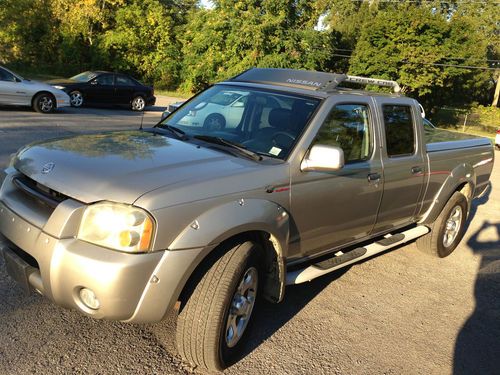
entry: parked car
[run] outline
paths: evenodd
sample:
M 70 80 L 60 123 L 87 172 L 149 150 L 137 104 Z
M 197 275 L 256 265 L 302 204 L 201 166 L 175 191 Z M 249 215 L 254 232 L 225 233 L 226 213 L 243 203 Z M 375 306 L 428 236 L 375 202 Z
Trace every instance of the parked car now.
M 153 87 L 144 85 L 135 79 L 125 74 L 100 71 L 87 71 L 74 76 L 68 79 L 58 80 L 53 80 L 49 82 L 53 86 L 64 91 L 69 94 L 72 107 L 80 107 L 85 104 L 128 105 L 133 111 L 143 111 L 146 106 L 154 105 L 156 100 Z
M 65 107 L 70 105 L 70 101 L 68 95 L 63 91 L 43 83 L 26 79 L 4 67 L 0 65 L 0 105 L 9 106 L 30 106 L 36 111 L 42 113 L 49 113 L 59 108 Z
M 183 104 L 186 102 L 184 101 L 178 101 L 180 102 L 175 102 L 168 105 L 164 112 L 162 113 L 161 120 L 162 120 L 175 111 Z
M 283 300 L 286 285 L 303 283 L 416 239 L 418 250 L 442 258 L 451 254 L 462 239 L 472 201 L 487 191 L 495 153 L 489 139 L 460 135 L 445 139 L 446 132 L 439 132 L 440 141 L 426 141 L 419 103 L 398 93 L 386 94 L 340 88 L 343 82 L 399 87 L 396 82 L 335 74 L 281 69 L 251 69 L 225 82 L 214 85 L 184 104 L 153 128 L 88 135 L 41 142 L 23 148 L 13 158 L 0 191 L 0 232 L 5 236 L 3 251 L 8 272 L 26 291 L 35 290 L 63 307 L 75 309 L 90 317 L 141 323 L 161 321 L 175 305 L 179 308 L 176 340 L 179 352 L 190 364 L 218 371 L 234 362 L 242 346 L 259 297 L 277 303 Z M 186 119 L 202 105 L 227 94 L 243 102 L 226 113 L 235 126 L 221 128 L 207 127 Z M 221 107 L 212 106 L 215 114 Z
M 496 149 L 500 150 L 500 129 L 498 129 L 496 133 L 495 142 Z

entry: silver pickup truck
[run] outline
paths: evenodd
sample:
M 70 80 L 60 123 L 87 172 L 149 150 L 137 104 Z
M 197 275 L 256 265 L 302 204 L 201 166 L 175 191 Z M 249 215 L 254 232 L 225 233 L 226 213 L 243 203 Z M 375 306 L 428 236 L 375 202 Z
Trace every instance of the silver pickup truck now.
M 20 150 L 9 165 L 0 193 L 0 227 L 6 270 L 27 291 L 36 291 L 60 305 L 93 317 L 139 323 L 161 321 L 172 308 L 178 308 L 177 349 L 193 365 L 214 370 L 222 369 L 237 360 L 257 300 L 263 298 L 276 303 L 283 300 L 286 285 L 305 282 L 415 239 L 420 250 L 441 257 L 449 256 L 461 240 L 472 200 L 486 191 L 495 155 L 490 140 L 460 136 L 423 126 L 420 106 L 415 100 L 400 95 L 397 82 L 326 73 L 275 69 L 251 69 L 229 80 L 213 86 L 190 99 L 153 128 L 72 137 L 34 143 Z M 393 87 L 394 93 L 385 94 L 344 88 L 360 84 Z

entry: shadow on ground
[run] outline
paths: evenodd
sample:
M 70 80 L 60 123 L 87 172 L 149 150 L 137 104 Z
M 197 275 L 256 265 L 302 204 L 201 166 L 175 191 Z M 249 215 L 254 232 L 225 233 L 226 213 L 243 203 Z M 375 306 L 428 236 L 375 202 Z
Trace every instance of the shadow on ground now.
M 474 293 L 476 301 L 476 308 L 462 328 L 457 337 L 454 356 L 453 375 L 486 374 L 500 374 L 500 222 L 494 223 L 485 221 L 482 225 L 470 238 L 467 243 L 474 253 L 481 256 L 481 260 L 474 289 Z M 488 202 L 488 194 L 472 206 L 471 217 L 476 211 L 478 205 Z M 489 231 L 488 240 L 483 240 L 485 230 Z

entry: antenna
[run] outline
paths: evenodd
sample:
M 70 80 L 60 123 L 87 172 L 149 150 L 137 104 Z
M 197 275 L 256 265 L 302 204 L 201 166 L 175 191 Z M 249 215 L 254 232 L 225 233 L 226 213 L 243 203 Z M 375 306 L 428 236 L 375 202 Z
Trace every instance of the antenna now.
M 143 125 L 144 113 L 145 111 L 143 110 L 142 112 L 141 121 L 140 125 L 139 130 L 143 130 Z

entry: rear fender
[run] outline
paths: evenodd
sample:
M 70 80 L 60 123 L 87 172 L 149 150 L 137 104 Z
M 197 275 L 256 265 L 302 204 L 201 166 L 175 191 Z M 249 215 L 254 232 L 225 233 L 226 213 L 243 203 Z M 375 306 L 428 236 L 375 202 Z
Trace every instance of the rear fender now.
M 468 188 L 464 192 L 468 202 L 468 211 L 470 211 L 472 200 L 472 193 L 474 192 L 476 184 L 476 175 L 474 169 L 471 165 L 465 163 L 459 165 L 451 172 L 434 198 L 433 202 L 427 211 L 419 221 L 422 224 L 430 224 L 435 221 L 454 192 L 461 189 L 459 188 L 464 185 Z

